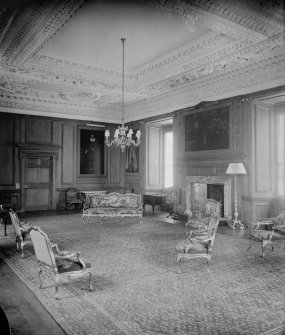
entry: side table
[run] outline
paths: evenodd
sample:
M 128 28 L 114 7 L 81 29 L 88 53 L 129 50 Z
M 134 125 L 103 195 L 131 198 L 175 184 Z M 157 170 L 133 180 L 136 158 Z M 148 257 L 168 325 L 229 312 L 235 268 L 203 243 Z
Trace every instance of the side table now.
M 166 196 L 163 194 L 144 194 L 143 197 L 143 209 L 145 209 L 145 204 L 148 204 L 152 206 L 153 212 L 154 214 L 154 209 L 156 205 L 161 205 L 165 204 L 166 200 Z
M 14 211 L 15 210 L 15 206 L 11 204 L 3 204 L 1 205 L 0 206 L 0 217 L 1 221 L 4 225 L 4 235 L 7 236 L 7 226 L 9 219 L 10 221 L 9 214 L 9 210 L 11 207 Z

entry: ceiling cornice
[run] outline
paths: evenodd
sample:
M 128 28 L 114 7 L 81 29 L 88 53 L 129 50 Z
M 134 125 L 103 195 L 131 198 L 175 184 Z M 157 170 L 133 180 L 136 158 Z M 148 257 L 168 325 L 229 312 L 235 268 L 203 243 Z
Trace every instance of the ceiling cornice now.
M 205 100 L 214 100 L 236 95 L 238 91 L 244 94 L 254 91 L 282 85 L 284 81 L 284 14 L 280 2 L 272 1 L 270 6 L 263 1 L 253 0 L 249 5 L 243 1 L 235 1 L 229 2 L 225 0 L 163 0 L 144 0 L 149 5 L 164 10 L 171 15 L 181 15 L 187 26 L 189 19 L 212 30 L 184 45 L 126 73 L 125 95 L 126 109 L 125 114 L 126 122 L 159 115 L 190 106 Z M 46 55 L 44 48 L 48 43 L 84 4 L 84 0 L 55 0 L 36 3 L 32 8 L 0 8 L 0 102 L 1 110 L 25 111 L 42 115 L 62 117 L 75 117 L 90 120 L 106 122 L 115 122 L 120 120 L 121 87 L 121 73 L 105 68 L 101 68 Z
M 55 0 L 51 1 L 37 2 L 34 6 L 33 10 L 29 9 L 25 9 L 24 11 L 31 11 L 30 15 L 25 20 L 18 31 L 13 38 L 11 36 L 9 45 L 2 56 L 2 62 L 18 67 L 27 61 L 29 57 L 40 50 L 54 35 L 74 14 L 83 4 L 84 0 Z

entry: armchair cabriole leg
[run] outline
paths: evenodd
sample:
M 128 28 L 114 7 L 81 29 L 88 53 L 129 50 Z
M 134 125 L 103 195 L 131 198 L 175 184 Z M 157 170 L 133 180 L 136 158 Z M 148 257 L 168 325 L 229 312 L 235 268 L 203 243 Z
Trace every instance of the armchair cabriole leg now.
M 262 254 L 262 258 L 264 258 L 264 252 L 265 246 L 264 241 L 261 242 Z
M 178 264 L 178 271 L 180 275 L 181 272 L 181 259 L 178 254 L 178 260 L 177 258 Z
M 251 246 L 252 240 L 250 237 L 249 239 L 250 243 L 249 241 L 249 246 L 247 250 L 248 251 L 251 249 L 252 245 Z
M 59 300 L 57 299 L 60 299 L 58 297 L 58 293 L 59 279 L 57 275 L 55 275 L 55 299 Z
M 41 289 L 43 285 L 42 276 L 42 269 L 40 268 L 38 272 L 38 274 L 40 282 L 40 287 Z
M 92 291 L 93 290 L 92 279 L 92 274 L 93 273 L 89 272 L 89 291 Z

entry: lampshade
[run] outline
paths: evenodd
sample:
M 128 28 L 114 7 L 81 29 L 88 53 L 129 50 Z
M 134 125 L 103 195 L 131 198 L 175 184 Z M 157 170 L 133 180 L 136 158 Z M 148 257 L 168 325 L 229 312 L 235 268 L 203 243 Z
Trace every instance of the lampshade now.
M 244 163 L 229 163 L 226 173 L 227 174 L 245 174 L 247 173 L 243 164 Z

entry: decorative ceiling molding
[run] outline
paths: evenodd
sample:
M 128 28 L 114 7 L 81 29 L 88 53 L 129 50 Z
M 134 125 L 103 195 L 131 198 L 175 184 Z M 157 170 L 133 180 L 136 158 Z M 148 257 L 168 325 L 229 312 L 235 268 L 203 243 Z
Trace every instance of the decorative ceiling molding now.
M 193 83 L 189 83 L 171 92 L 168 92 L 136 104 L 128 105 L 125 111 L 125 117 L 127 121 L 139 119 L 143 117 L 151 117 L 171 112 L 177 110 L 193 106 L 203 101 L 214 101 L 219 99 L 223 99 L 242 94 L 284 85 L 285 66 L 284 57 L 280 56 L 275 58 L 259 63 L 249 65 L 238 71 L 233 67 L 230 75 L 228 75 L 226 81 L 224 75 L 220 73 L 216 75 L 212 74 L 204 78 L 201 78 Z
M 240 94 L 247 94 L 260 89 L 276 87 L 284 84 L 284 9 L 280 1 L 252 0 L 248 5 L 248 1 L 208 0 L 142 0 L 149 6 L 169 15 L 182 17 L 190 32 L 195 24 L 207 27 L 204 34 L 171 51 L 143 64 L 132 71 L 125 74 L 125 114 L 126 122 L 163 114 L 191 106 L 206 100 L 216 100 Z M 33 7 L 26 8 L 20 4 L 17 8 L 0 7 L 0 103 L 1 111 L 36 113 L 49 116 L 79 118 L 105 122 L 120 122 L 121 88 L 121 72 L 55 57 L 45 54 L 45 47 L 66 24 L 85 4 L 85 0 L 53 0 L 35 2 Z
M 245 39 L 255 41 L 262 39 L 265 36 L 270 36 L 275 34 L 279 31 L 276 25 L 277 23 L 280 29 L 280 22 L 272 19 L 272 24 L 269 22 L 268 17 L 264 20 L 259 16 L 257 16 L 253 10 L 248 11 L 247 7 L 242 6 L 237 7 L 233 1 L 229 2 L 223 1 L 180 0 L 174 2 L 170 0 L 163 1 L 157 0 L 151 0 L 155 7 L 159 8 L 163 8 L 172 14 L 181 15 L 186 21 L 186 25 L 189 20 L 194 20 L 193 24 L 198 23 L 206 25 L 213 30 L 224 34 L 236 39 Z
M 83 4 L 84 0 L 66 0 L 64 1 L 58 0 L 37 2 L 31 14 L 17 33 L 4 53 L 2 57 L 4 61 L 17 67 L 22 64 L 33 54 L 41 49 L 52 37 L 74 14 Z

